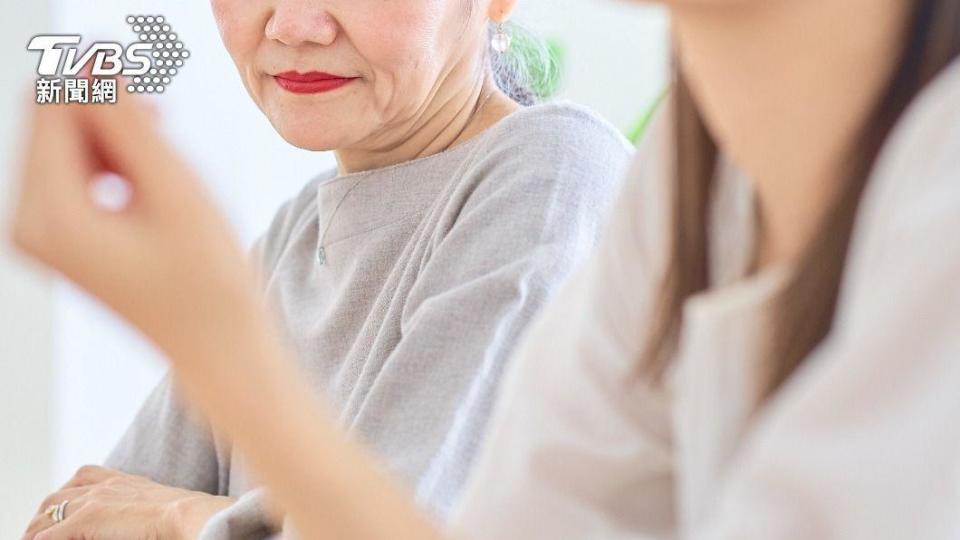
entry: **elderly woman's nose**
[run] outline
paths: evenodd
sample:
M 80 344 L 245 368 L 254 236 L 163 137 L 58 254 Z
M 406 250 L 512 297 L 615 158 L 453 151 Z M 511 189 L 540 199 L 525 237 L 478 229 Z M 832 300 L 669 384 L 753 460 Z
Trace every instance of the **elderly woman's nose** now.
M 338 23 L 326 8 L 319 6 L 315 0 L 280 0 L 276 2 L 275 7 L 266 27 L 266 38 L 284 43 L 290 47 L 312 42 L 322 45 L 330 45 L 335 41 L 339 31 Z

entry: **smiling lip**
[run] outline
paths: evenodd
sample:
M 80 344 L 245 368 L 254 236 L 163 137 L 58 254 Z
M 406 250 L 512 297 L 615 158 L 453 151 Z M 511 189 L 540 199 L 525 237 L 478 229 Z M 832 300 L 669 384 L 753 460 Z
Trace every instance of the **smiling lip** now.
M 278 85 L 287 91 L 298 94 L 308 94 L 321 93 L 331 91 L 346 85 L 355 80 L 356 78 L 343 77 L 320 72 L 315 72 L 301 73 L 294 71 L 288 71 L 273 76 Z

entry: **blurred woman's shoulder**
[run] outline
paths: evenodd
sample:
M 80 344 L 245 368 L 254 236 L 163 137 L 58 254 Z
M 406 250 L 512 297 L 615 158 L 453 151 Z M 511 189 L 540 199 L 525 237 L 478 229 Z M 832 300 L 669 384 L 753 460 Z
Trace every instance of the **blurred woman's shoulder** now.
M 852 248 L 865 265 L 871 266 L 888 257 L 902 258 L 902 251 L 908 247 L 912 250 L 945 242 L 957 245 L 953 237 L 960 228 L 960 59 L 956 59 L 941 71 L 910 104 L 888 137 L 874 166 L 873 173 L 861 203 Z M 933 251 L 946 254 L 947 250 L 938 248 Z
M 960 317 L 960 304 L 953 292 L 960 270 L 960 242 L 955 238 L 960 227 L 960 59 L 943 69 L 911 103 L 885 142 L 860 203 L 850 243 L 838 307 L 838 323 L 849 335 L 872 331 L 883 316 L 895 319 L 903 328 L 922 320 L 930 329 Z M 954 329 L 953 338 L 939 343 L 929 334 L 927 347 L 960 347 Z

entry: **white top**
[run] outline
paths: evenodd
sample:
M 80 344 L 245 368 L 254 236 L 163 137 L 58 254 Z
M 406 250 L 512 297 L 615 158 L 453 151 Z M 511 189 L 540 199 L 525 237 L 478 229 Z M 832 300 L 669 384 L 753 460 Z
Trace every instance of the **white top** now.
M 832 334 L 768 403 L 760 405 L 757 361 L 764 309 L 791 270 L 781 266 L 746 279 L 744 274 L 753 242 L 749 183 L 726 165 L 712 206 L 715 286 L 686 304 L 681 345 L 664 389 L 646 386 L 636 373 L 659 277 L 663 271 L 672 129 L 668 112 L 654 123 L 617 205 L 598 254 L 579 271 L 532 326 L 506 376 L 485 446 L 453 520 L 461 538 L 507 540 L 613 538 L 845 539 L 960 539 L 960 174 L 960 60 L 951 65 L 913 104 L 886 144 L 860 207 Z

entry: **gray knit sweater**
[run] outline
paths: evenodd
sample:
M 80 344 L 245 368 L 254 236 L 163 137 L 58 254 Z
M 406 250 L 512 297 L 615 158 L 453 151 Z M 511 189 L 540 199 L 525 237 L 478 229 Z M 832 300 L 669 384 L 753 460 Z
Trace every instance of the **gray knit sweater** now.
M 482 436 L 501 372 L 522 331 L 572 269 L 591 253 L 632 151 L 615 129 L 585 109 L 568 103 L 552 103 L 521 109 L 465 143 L 441 153 L 386 168 L 338 176 L 335 171 L 316 176 L 279 209 L 267 231 L 257 239 L 249 254 L 260 270 L 262 290 L 282 321 L 287 339 L 303 365 L 304 377 L 332 404 L 343 427 L 367 445 L 440 521 L 460 491 Z M 211 518 L 200 537 L 205 540 L 263 538 L 275 533 L 266 523 L 261 495 L 228 443 L 183 404 L 169 374 L 150 396 L 104 465 L 170 485 L 240 498 L 236 504 Z

